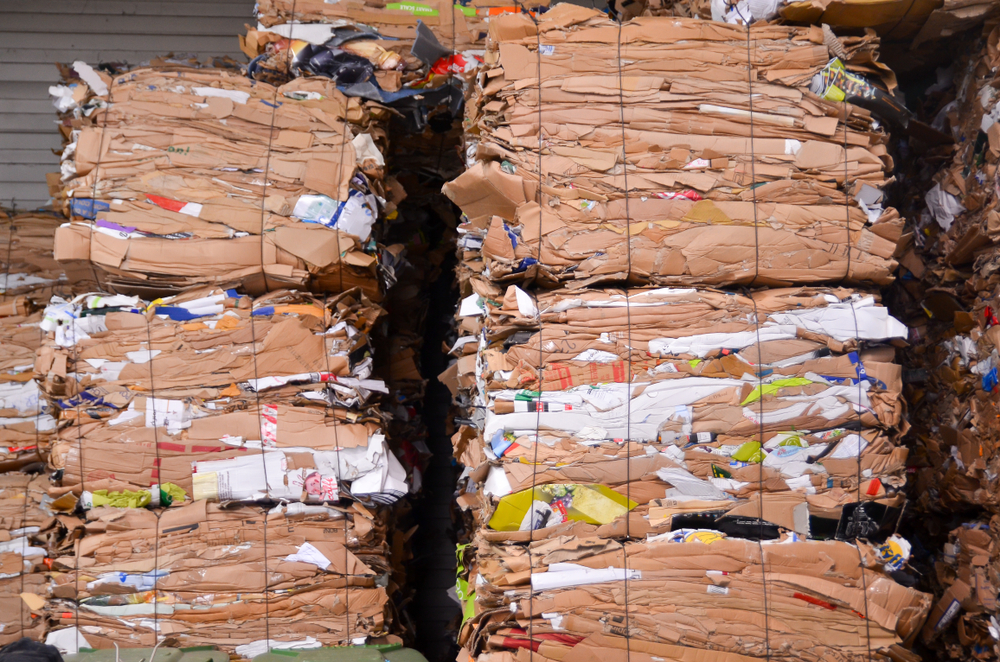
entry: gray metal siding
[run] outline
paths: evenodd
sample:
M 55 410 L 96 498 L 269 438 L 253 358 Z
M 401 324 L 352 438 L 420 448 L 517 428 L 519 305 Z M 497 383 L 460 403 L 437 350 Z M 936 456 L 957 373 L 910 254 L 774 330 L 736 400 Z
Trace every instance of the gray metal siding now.
M 246 24 L 253 24 L 254 0 L 207 0 L 203 2 L 150 0 L 0 0 L 0 123 L 0 204 L 27 208 L 43 204 L 49 199 L 45 174 L 58 171 L 58 157 L 51 151 L 61 146 L 55 112 L 49 100 L 48 86 L 60 82 L 55 63 L 83 60 L 93 65 L 103 61 L 123 61 L 135 64 L 166 53 L 192 54 L 201 58 L 212 55 L 228 55 L 243 60 L 237 39 Z

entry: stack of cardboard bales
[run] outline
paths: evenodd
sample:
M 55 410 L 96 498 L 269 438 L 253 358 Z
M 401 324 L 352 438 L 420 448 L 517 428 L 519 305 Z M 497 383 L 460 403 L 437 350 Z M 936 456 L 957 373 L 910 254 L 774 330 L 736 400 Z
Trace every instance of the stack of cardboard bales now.
M 891 281 L 904 221 L 882 203 L 879 188 L 889 181 L 888 136 L 867 110 L 837 100 L 883 72 L 873 37 L 826 40 L 820 28 L 740 27 L 689 19 L 640 18 L 619 26 L 595 11 L 563 4 L 538 17 L 506 16 L 491 20 L 484 70 L 467 113 L 468 170 L 444 189 L 465 213 L 459 231 L 461 301 L 454 364 L 447 375 L 466 414 L 454 437 L 455 455 L 466 466 L 458 501 L 476 523 L 470 546 L 461 551 L 460 595 L 466 606 L 461 658 L 510 662 L 516 659 L 763 659 L 782 654 L 800 659 L 904 659 L 930 608 L 932 598 L 892 579 L 908 558 L 909 543 L 894 533 L 904 504 L 906 450 L 897 443 L 907 427 L 894 348 L 907 333 L 869 291 Z
M 390 149 L 386 150 L 387 190 L 399 203 L 386 213 L 378 236 L 384 245 L 383 264 L 392 270 L 392 283 L 380 304 L 386 309 L 382 329 L 376 338 L 376 367 L 390 391 L 383 404 L 392 417 L 386 431 L 413 481 L 412 491 L 418 492 L 430 457 L 423 411 L 425 382 L 420 369 L 431 289 L 441 274 L 441 265 L 452 250 L 454 233 L 442 218 L 454 219 L 451 205 L 440 192 L 441 184 L 457 173 L 461 128 L 453 120 L 460 112 L 465 89 L 480 63 L 487 15 L 510 12 L 512 7 L 464 7 L 441 3 L 394 4 L 265 2 L 256 5 L 258 23 L 240 40 L 244 51 L 251 59 L 249 74 L 256 79 L 284 85 L 294 78 L 332 79 L 345 97 L 378 102 L 393 109 L 388 128 Z M 414 530 L 405 516 L 406 540 Z
M 913 412 L 914 501 L 928 540 L 941 540 L 945 546 L 927 543 L 935 552 L 927 573 L 939 599 L 923 633 L 929 646 L 952 659 L 994 659 L 1000 652 L 996 597 L 1000 579 L 997 547 L 1000 542 L 1000 484 L 996 475 L 1000 467 L 1000 390 L 996 385 L 1000 359 L 1000 274 L 996 243 L 1000 235 L 1000 212 L 996 184 L 1000 153 L 1000 81 L 996 76 L 1000 28 L 990 24 L 954 63 L 952 84 L 932 99 L 937 103 L 935 124 L 956 141 L 924 153 L 907 174 L 909 189 L 919 195 L 913 221 L 913 239 L 900 259 L 903 274 L 896 292 L 898 310 L 907 310 L 913 351 L 908 353 L 909 383 L 907 393 Z
M 52 513 L 45 469 L 52 437 L 56 431 L 56 419 L 48 403 L 41 397 L 33 372 L 36 351 L 43 342 L 44 334 L 40 327 L 43 318 L 42 309 L 55 288 L 65 286 L 61 268 L 52 256 L 53 233 L 63 219 L 48 211 L 6 214 L 0 210 L 0 382 L 0 645 L 5 645 L 25 636 L 38 640 L 44 633 L 46 623 L 42 613 L 42 597 L 21 599 L 20 594 L 44 596 L 47 582 L 44 575 L 47 546 L 38 535 Z
M 53 297 L 45 313 L 45 341 L 35 360 L 38 381 L 61 421 L 49 465 L 57 484 L 48 491 L 57 515 L 45 531 L 52 560 L 46 606 L 54 641 L 93 647 L 212 644 L 246 658 L 277 645 L 316 646 L 399 641 L 407 540 L 404 501 L 421 461 L 419 427 L 393 425 L 399 404 L 418 405 L 423 391 L 412 352 L 388 359 L 390 321 L 380 305 L 407 265 L 402 244 L 385 244 L 385 219 L 396 216 L 405 192 L 386 172 L 388 108 L 343 93 L 328 78 L 288 78 L 277 85 L 251 80 L 235 62 L 162 59 L 111 75 L 80 62 L 64 68 L 64 85 L 53 89 L 65 141 L 58 201 L 71 219 L 56 231 L 55 256 L 89 292 L 78 297 Z

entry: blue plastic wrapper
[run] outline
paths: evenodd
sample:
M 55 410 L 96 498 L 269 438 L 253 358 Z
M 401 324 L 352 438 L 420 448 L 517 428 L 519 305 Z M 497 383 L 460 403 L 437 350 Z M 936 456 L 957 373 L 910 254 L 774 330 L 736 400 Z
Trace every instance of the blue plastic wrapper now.
M 998 383 L 998 375 L 997 368 L 995 367 L 982 377 L 983 391 L 991 392 L 995 389 Z

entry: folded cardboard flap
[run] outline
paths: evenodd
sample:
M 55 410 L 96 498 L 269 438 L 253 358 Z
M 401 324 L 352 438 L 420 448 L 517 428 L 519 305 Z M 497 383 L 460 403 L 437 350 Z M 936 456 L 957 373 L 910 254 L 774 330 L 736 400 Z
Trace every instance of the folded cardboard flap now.
M 85 226 L 78 224 L 68 224 L 58 228 L 55 232 L 53 254 L 54 258 L 59 261 L 84 260 L 90 260 L 90 230 Z
M 452 202 L 461 207 L 471 220 L 496 215 L 507 220 L 514 220 L 517 207 L 527 201 L 520 178 L 503 172 L 499 163 L 492 161 L 477 164 L 465 171 L 457 178 L 445 184 L 442 190 Z

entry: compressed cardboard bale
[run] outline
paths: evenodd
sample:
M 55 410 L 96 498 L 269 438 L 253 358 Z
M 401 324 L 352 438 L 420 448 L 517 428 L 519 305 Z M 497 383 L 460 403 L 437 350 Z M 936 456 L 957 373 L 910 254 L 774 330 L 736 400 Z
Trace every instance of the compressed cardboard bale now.
M 998 201 L 993 181 L 1000 158 L 996 107 L 1000 88 L 994 77 L 1000 32 L 993 22 L 959 52 L 954 67 L 955 75 L 927 93 L 919 109 L 924 118 L 955 140 L 942 145 L 914 145 L 916 156 L 903 172 L 906 186 L 901 197 L 910 199 L 913 206 L 907 234 L 911 236 L 900 259 L 901 277 L 891 293 L 894 307 L 907 322 L 912 349 L 906 353 L 906 393 L 912 409 L 911 461 L 914 525 L 922 545 L 929 550 L 922 573 L 926 587 L 935 593 L 935 605 L 921 634 L 924 645 L 942 659 L 991 659 L 997 655 L 996 617 L 996 536 L 1000 489 L 995 472 L 1000 464 L 1000 425 L 997 382 L 1000 287 L 996 272 Z
M 295 641 L 310 637 L 324 645 L 346 645 L 359 638 L 387 636 L 394 628 L 390 597 L 394 589 L 386 539 L 392 516 L 378 508 L 286 505 L 267 510 L 246 506 L 227 508 L 202 500 L 157 515 L 147 510 L 101 507 L 88 511 L 86 533 L 72 554 L 53 559 L 54 595 L 47 606 L 55 631 L 76 626 L 77 617 L 92 648 L 151 647 L 158 641 L 151 627 L 153 620 L 182 646 L 211 646 L 244 657 L 263 642 L 267 630 L 276 641 Z
M 808 89 L 834 75 L 878 75 L 874 36 L 839 40 L 840 59 L 833 59 L 818 29 L 760 25 L 746 29 L 700 20 L 638 18 L 620 26 L 587 9 L 559 5 L 536 19 L 506 15 L 491 21 L 484 70 L 467 112 L 467 169 L 444 188 L 464 213 L 458 241 L 460 300 L 455 319 L 454 362 L 441 376 L 461 410 L 453 440 L 455 458 L 464 466 L 457 502 L 464 528 L 457 588 L 464 608 L 460 658 L 491 662 L 539 658 L 547 660 L 752 660 L 783 656 L 796 659 L 908 659 L 934 599 L 909 585 L 910 542 L 896 534 L 906 503 L 906 410 L 896 348 L 904 346 L 909 329 L 888 313 L 874 289 L 893 280 L 904 221 L 882 205 L 880 189 L 891 180 L 886 135 L 870 113 Z M 712 288 L 739 285 L 765 286 L 755 291 Z
M 295 292 L 277 292 L 252 300 L 233 291 L 202 290 L 148 304 L 136 297 L 88 295 L 68 304 L 58 299 L 46 309 L 48 338 L 37 359 L 43 387 L 68 424 L 60 432 L 50 463 L 62 474 L 62 485 L 87 500 L 97 481 L 109 480 L 108 491 L 156 490 L 154 486 L 171 484 L 183 491 L 182 499 L 243 500 L 269 499 L 320 502 L 338 499 L 342 491 L 355 497 L 392 502 L 407 492 L 405 472 L 389 449 L 381 429 L 384 418 L 370 396 L 386 388 L 381 380 L 370 379 L 372 361 L 368 334 L 383 311 L 355 290 L 326 300 Z M 334 384 L 334 401 L 327 401 L 327 383 Z
M 720 506 L 731 496 L 746 498 L 760 489 L 757 463 L 762 461 L 766 492 L 797 490 L 829 505 L 851 502 L 857 490 L 891 500 L 905 484 L 906 450 L 895 445 L 905 425 L 900 366 L 894 364 L 892 342 L 906 336 L 907 328 L 869 297 L 843 290 L 783 289 L 759 291 L 753 298 L 710 290 L 631 290 L 628 311 L 623 291 L 589 290 L 571 294 L 555 291 L 532 299 L 515 285 L 503 291 L 479 279 L 473 283 L 485 296 L 474 294 L 485 309 L 478 361 L 465 374 L 460 360 L 459 378 L 477 386 L 473 398 L 483 406 L 477 446 L 463 451 L 461 461 L 472 468 L 488 462 L 496 479 L 516 493 L 532 485 L 568 482 L 601 483 L 624 491 L 627 479 L 666 487 L 670 476 L 696 484 L 688 496 L 713 494 Z M 762 396 L 754 371 L 768 370 Z M 755 312 L 762 317 L 759 332 L 752 320 Z M 669 515 L 660 514 L 660 523 L 669 526 Z M 858 454 L 863 480 L 858 485 Z
M 69 302 L 56 298 L 45 311 L 47 339 L 37 358 L 41 386 L 64 422 L 49 462 L 60 483 L 48 489 L 61 513 L 83 512 L 85 520 L 72 525 L 50 523 L 53 557 L 45 609 L 55 636 L 79 623 L 92 647 L 150 647 L 167 633 L 185 646 L 213 645 L 240 656 L 250 655 L 267 637 L 288 643 L 310 637 L 324 645 L 347 645 L 363 640 L 400 641 L 394 605 L 404 580 L 405 538 L 396 540 L 401 509 L 391 506 L 409 491 L 410 480 L 382 431 L 388 420 L 376 403 L 385 383 L 374 378 L 370 334 L 384 312 L 357 288 L 325 299 L 301 292 L 277 291 L 257 298 L 205 287 L 151 302 L 122 295 L 85 295 Z
M 269 0 L 257 4 L 257 27 L 247 26 L 247 36 L 241 36 L 241 48 L 252 60 L 249 71 L 257 80 L 282 81 L 305 74 L 336 79 L 343 94 L 378 100 L 405 114 L 412 127 L 419 129 L 427 124 L 426 112 L 443 105 L 459 109 L 463 84 L 468 83 L 482 63 L 482 49 L 490 20 L 499 15 L 516 12 L 521 8 L 476 0 L 463 6 L 439 0 L 423 3 L 372 3 L 356 0 L 334 3 Z M 544 11 L 550 4 L 549 0 L 536 0 L 527 4 L 532 11 Z
M 67 83 L 53 90 L 66 129 L 76 131 L 63 149 L 63 174 L 58 198 L 72 222 L 56 232 L 55 258 L 68 265 L 89 267 L 85 276 L 102 289 L 155 296 L 198 285 L 244 286 L 256 292 L 292 287 L 334 293 L 360 286 L 370 298 L 378 298 L 382 290 L 378 274 L 377 220 L 383 211 L 384 160 L 377 142 L 384 143 L 383 112 L 342 96 L 329 80 L 294 80 L 279 88 L 248 80 L 238 67 L 194 67 L 170 60 L 113 76 L 99 74 L 82 63 L 75 63 Z M 86 91 L 79 100 L 73 95 L 83 85 Z
M 648 0 L 643 10 L 645 15 L 693 17 L 721 21 L 736 24 L 781 18 L 793 23 L 806 23 L 814 25 L 826 25 L 839 32 L 871 28 L 885 41 L 901 42 L 910 50 L 927 49 L 927 42 L 938 42 L 979 26 L 995 15 L 996 7 L 994 3 L 976 0 L 948 0 L 942 3 L 928 0 L 883 0 L 879 2 L 866 2 L 862 0 L 838 0 L 819 2 L 804 0 L 781 0 L 774 2 L 741 5 L 731 0 Z
M 460 229 L 480 240 L 484 266 L 492 279 L 507 282 L 538 278 L 549 286 L 624 281 L 662 285 L 779 285 L 826 282 L 891 283 L 903 221 L 893 209 L 881 207 L 879 189 L 891 180 L 892 161 L 885 148 L 887 136 L 868 110 L 834 100 L 834 79 L 857 72 L 883 77 L 891 89 L 892 73 L 870 65 L 877 42 L 873 37 L 843 43 L 843 59 L 832 57 L 818 28 L 755 26 L 748 73 L 746 30 L 721 23 L 685 19 L 637 18 L 622 27 L 622 76 L 606 67 L 618 57 L 618 28 L 600 13 L 561 4 L 538 18 L 538 29 L 528 16 L 504 15 L 491 21 L 486 73 L 467 110 L 467 151 L 476 161 L 444 190 L 468 217 Z M 623 164 L 622 141 L 628 146 Z

